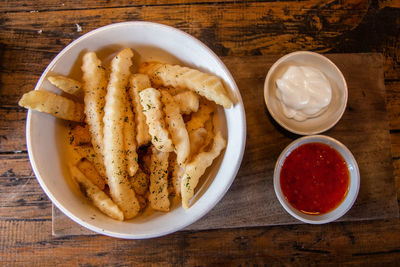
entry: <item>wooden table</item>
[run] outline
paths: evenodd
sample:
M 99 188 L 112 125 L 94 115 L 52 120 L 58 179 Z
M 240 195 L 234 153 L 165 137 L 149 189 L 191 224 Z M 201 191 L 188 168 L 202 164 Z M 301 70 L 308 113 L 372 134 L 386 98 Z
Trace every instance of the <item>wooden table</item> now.
M 138 20 L 158 22 L 176 27 L 198 38 L 220 56 L 240 56 L 279 55 L 298 50 L 308 50 L 324 53 L 345 53 L 378 52 L 384 55 L 384 71 L 396 190 L 400 192 L 400 2 L 384 0 L 378 1 L 354 0 L 350 1 L 287 1 L 281 2 L 241 1 L 135 1 L 75 1 L 29 1 L 16 0 L 0 2 L 0 168 L 0 265 L 69 265 L 175 265 L 237 265 L 246 266 L 256 264 L 296 265 L 309 264 L 316 265 L 351 264 L 398 264 L 400 257 L 400 219 L 333 223 L 319 226 L 305 225 L 295 225 L 178 232 L 164 237 L 147 240 L 123 240 L 102 236 L 75 236 L 53 237 L 51 231 L 51 204 L 36 180 L 29 163 L 25 139 L 25 124 L 26 110 L 18 107 L 17 102 L 22 94 L 33 89 L 42 72 L 56 54 L 69 43 L 88 31 L 115 22 Z

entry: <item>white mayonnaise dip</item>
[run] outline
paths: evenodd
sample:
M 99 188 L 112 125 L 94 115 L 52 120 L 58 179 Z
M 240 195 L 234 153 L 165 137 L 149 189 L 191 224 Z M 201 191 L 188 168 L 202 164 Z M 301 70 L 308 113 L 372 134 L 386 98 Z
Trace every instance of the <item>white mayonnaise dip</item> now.
M 332 96 L 332 90 L 329 82 L 323 73 L 315 68 L 306 66 L 290 66 L 280 78 L 276 80 L 277 90 L 276 89 L 277 98 L 280 100 L 283 111 L 286 117 L 294 119 L 298 121 L 303 121 L 309 118 L 316 117 L 325 111 L 331 100 Z

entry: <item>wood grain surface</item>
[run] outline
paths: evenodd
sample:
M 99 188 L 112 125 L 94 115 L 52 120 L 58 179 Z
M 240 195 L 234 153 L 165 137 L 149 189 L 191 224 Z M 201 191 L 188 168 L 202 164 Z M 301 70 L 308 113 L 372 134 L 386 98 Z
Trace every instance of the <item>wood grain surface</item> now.
M 314 1 L 134 1 L 36 1 L 9 0 L 0 2 L 0 227 L 0 265 L 9 266 L 103 266 L 143 265 L 182 266 L 230 265 L 239 266 L 262 265 L 396 265 L 400 260 L 400 219 L 377 220 L 361 222 L 340 222 L 319 226 L 305 225 L 277 226 L 180 232 L 156 239 L 132 241 L 99 236 L 73 236 L 53 237 L 51 231 L 51 204 L 34 177 L 27 155 L 25 137 L 25 120 L 26 112 L 15 104 L 23 93 L 33 89 L 42 72 L 59 51 L 81 35 L 95 28 L 120 21 L 143 20 L 163 23 L 180 29 L 198 38 L 210 47 L 220 57 L 244 57 L 278 55 L 298 50 L 310 50 L 322 53 L 382 53 L 391 146 L 396 192 L 400 193 L 400 7 L 399 1 L 380 0 Z

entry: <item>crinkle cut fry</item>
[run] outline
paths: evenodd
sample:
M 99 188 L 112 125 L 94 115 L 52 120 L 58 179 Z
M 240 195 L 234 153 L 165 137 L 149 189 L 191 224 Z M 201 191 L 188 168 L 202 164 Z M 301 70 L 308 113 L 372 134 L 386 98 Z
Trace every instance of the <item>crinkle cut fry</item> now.
M 70 144 L 76 145 L 91 144 L 91 137 L 89 129 L 86 123 L 84 126 L 80 125 L 77 125 L 72 128 L 69 134 L 70 134 Z
M 59 118 L 72 121 L 82 122 L 84 119 L 83 105 L 67 98 L 47 91 L 41 90 L 33 90 L 23 95 L 18 104 L 23 107 L 27 108 L 41 112 L 47 113 Z
M 191 118 L 186 124 L 187 129 L 189 133 L 194 130 L 204 127 L 204 126 L 206 122 L 210 117 L 213 112 L 215 112 L 215 110 L 211 102 L 202 102 L 199 107 L 198 111 L 192 114 Z
M 149 178 L 149 176 L 139 168 L 138 169 L 136 173 L 132 178 L 131 176 L 131 185 L 134 189 L 136 194 L 144 196 L 148 190 Z
M 190 150 L 190 144 L 189 137 L 184 121 L 180 112 L 179 106 L 176 103 L 173 98 L 168 92 L 163 90 L 161 93 L 161 99 L 164 105 L 165 118 L 171 137 L 174 147 L 174 149 L 177 155 L 177 160 L 179 165 L 183 165 L 186 161 L 189 156 Z
M 86 121 L 89 127 L 89 131 L 91 136 L 91 141 L 96 155 L 99 159 L 100 164 L 97 164 L 96 167 L 101 175 L 105 175 L 104 156 L 104 134 L 103 136 L 104 125 L 103 121 L 107 81 L 106 72 L 101 61 L 97 56 L 95 52 L 88 52 L 83 56 L 82 60 L 83 86 L 85 107 Z
M 203 96 L 209 100 L 221 105 L 225 108 L 231 108 L 232 103 L 222 82 L 221 79 L 216 76 L 198 71 L 198 70 L 193 69 L 176 65 L 165 64 L 156 62 L 145 62 L 140 65 L 139 72 L 148 75 L 152 83 L 157 85 L 170 86 L 189 89 Z
M 150 193 L 149 197 L 150 205 L 153 209 L 161 211 L 169 211 L 170 203 L 169 199 L 168 186 L 168 163 L 169 152 L 161 152 L 154 147 L 152 148 L 153 152 L 151 158 L 150 188 Z
M 77 168 L 93 183 L 102 190 L 104 190 L 106 182 L 104 178 L 100 175 L 93 164 L 88 159 L 84 158 L 82 158 L 76 165 Z
M 165 152 L 173 152 L 173 145 L 172 141 L 169 136 L 164 117 L 161 100 L 161 93 L 157 90 L 153 88 L 147 88 L 139 93 L 140 97 L 141 104 L 146 118 L 146 122 L 148 126 L 150 135 L 152 136 L 152 144 L 159 150 Z
M 190 163 L 186 164 L 185 171 L 181 183 L 181 190 L 182 204 L 183 208 L 188 209 L 189 207 L 189 200 L 193 197 L 195 188 L 197 185 L 201 176 L 202 176 L 207 168 L 211 165 L 213 161 L 220 153 L 226 146 L 226 141 L 218 131 L 214 138 L 212 147 L 210 151 L 204 152 L 199 153 Z
M 128 174 L 133 177 L 138 169 L 138 164 L 137 145 L 135 136 L 136 136 L 134 116 L 131 102 L 126 92 L 125 97 L 125 105 L 124 128 L 124 150 L 125 154 Z
M 106 181 L 107 183 L 107 175 L 105 170 L 104 163 L 101 158 L 99 158 L 97 154 L 95 152 L 93 147 L 88 145 L 83 145 L 81 146 L 76 146 L 75 145 L 74 150 L 77 155 L 76 157 L 78 161 L 79 160 L 83 158 L 85 158 L 91 162 L 95 167 L 98 172 Z
M 173 97 L 175 101 L 178 105 L 182 114 L 189 114 L 193 112 L 197 112 L 199 108 L 199 97 L 197 94 L 192 91 L 184 91 L 173 96 Z
M 181 182 L 184 171 L 185 166 L 180 166 L 177 161 L 175 156 L 174 160 L 170 160 L 169 164 L 170 172 L 170 183 L 171 183 L 173 188 L 173 192 L 178 196 L 182 195 L 181 194 Z
M 54 76 L 50 76 L 47 78 L 51 84 L 52 84 L 66 93 L 78 96 L 78 97 L 81 96 L 82 90 L 82 85 L 80 82 L 70 78 L 60 75 L 56 75 Z
M 136 136 L 137 145 L 140 146 L 148 144 L 151 140 L 151 136 L 150 136 L 148 127 L 146 123 L 146 118 L 143 112 L 143 109 L 140 102 L 140 98 L 139 93 L 143 90 L 151 87 L 150 81 L 147 75 L 143 74 L 132 74 L 129 80 L 129 94 L 132 102 L 134 114 L 135 114 Z
M 202 127 L 200 128 L 199 128 L 190 132 L 189 134 L 190 146 L 190 155 L 189 159 L 193 158 L 194 156 L 200 152 L 201 148 L 205 146 L 207 141 L 209 137 L 209 134 L 208 129 Z
M 112 201 L 110 197 L 89 180 L 76 166 L 70 166 L 70 171 L 71 175 L 75 181 L 79 184 L 81 189 L 85 190 L 83 193 L 92 200 L 93 204 L 100 210 L 107 215 L 112 218 L 121 221 L 124 219 L 123 213 L 117 205 Z
M 127 86 L 130 71 L 129 69 L 132 64 L 131 58 L 134 54 L 129 48 L 121 51 L 115 56 L 111 63 L 111 71 L 110 78 L 107 89 L 106 102 L 104 110 L 104 156 L 109 188 L 112 198 L 122 210 L 126 219 L 130 219 L 137 215 L 140 210 L 140 205 L 137 199 L 134 191 L 131 187 L 125 163 L 124 148 L 123 117 L 125 114 L 125 110 L 121 108 L 125 105 L 126 93 L 125 87 Z

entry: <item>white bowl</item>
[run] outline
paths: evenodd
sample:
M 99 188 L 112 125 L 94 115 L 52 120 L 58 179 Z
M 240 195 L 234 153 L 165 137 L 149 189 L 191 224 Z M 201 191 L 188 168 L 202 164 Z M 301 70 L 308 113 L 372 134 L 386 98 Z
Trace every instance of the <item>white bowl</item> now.
M 296 134 L 303 135 L 311 135 L 321 133 L 333 127 L 340 119 L 345 111 L 348 95 L 347 85 L 343 75 L 334 63 L 324 56 L 317 53 L 305 51 L 299 51 L 285 55 L 275 62 L 269 70 L 265 80 L 264 89 L 264 97 L 267 108 L 272 117 L 285 129 Z M 282 110 L 281 104 L 276 95 L 276 80 L 282 76 L 287 69 L 291 65 L 314 67 L 324 73 L 329 81 L 332 88 L 332 99 L 327 109 L 319 116 L 302 121 L 298 121 L 285 116 Z
M 315 135 L 311 136 L 305 136 L 294 141 L 286 147 L 280 155 L 276 163 L 274 173 L 274 190 L 279 201 L 286 211 L 298 220 L 311 224 L 324 224 L 336 220 L 344 215 L 353 205 L 357 198 L 360 185 L 360 175 L 357 163 L 351 152 L 340 142 L 330 137 L 322 135 Z M 300 146 L 308 143 L 322 143 L 330 146 L 340 153 L 346 162 L 350 176 L 350 183 L 347 195 L 341 204 L 336 208 L 328 213 L 317 215 L 311 215 L 303 213 L 292 206 L 285 197 L 282 192 L 280 182 L 280 172 L 286 158 L 291 152 Z
M 121 222 L 111 219 L 103 214 L 94 207 L 79 193 L 72 190 L 65 152 L 68 146 L 68 122 L 57 119 L 49 115 L 32 111 L 28 111 L 26 132 L 27 138 L 27 145 L 31 164 L 38 181 L 49 198 L 62 212 L 79 224 L 98 233 L 115 237 L 133 239 L 149 238 L 165 235 L 182 229 L 198 220 L 214 207 L 227 191 L 232 183 L 240 166 L 244 151 L 246 136 L 246 126 L 244 106 L 237 86 L 229 71 L 219 58 L 211 50 L 198 40 L 188 34 L 174 28 L 160 24 L 145 22 L 126 22 L 106 26 L 90 32 L 75 40 L 58 54 L 44 71 L 35 88 L 58 92 L 45 78 L 52 73 L 56 73 L 80 79 L 81 58 L 84 51 L 97 51 L 100 57 L 114 53 L 123 47 L 131 47 L 141 60 L 157 60 L 174 64 L 178 63 L 193 67 L 220 77 L 229 89 L 236 105 L 229 109 L 218 108 L 218 116 L 226 118 L 226 123 L 221 119 L 220 127 L 227 138 L 227 146 L 224 152 L 207 171 L 202 183 L 198 188 L 191 209 L 185 210 L 179 205 L 175 205 L 169 213 L 158 212 Z

